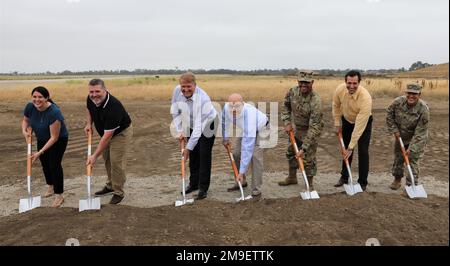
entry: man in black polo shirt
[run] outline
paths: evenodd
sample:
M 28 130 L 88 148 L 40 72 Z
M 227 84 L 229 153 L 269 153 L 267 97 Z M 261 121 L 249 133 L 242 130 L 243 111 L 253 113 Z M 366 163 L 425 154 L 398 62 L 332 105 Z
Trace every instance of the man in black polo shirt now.
M 87 160 L 87 165 L 94 165 L 98 156 L 102 153 L 105 163 L 108 179 L 106 185 L 102 190 L 95 193 L 96 196 L 101 196 L 113 193 L 110 204 L 117 204 L 121 202 L 124 197 L 123 187 L 126 180 L 125 165 L 126 167 L 126 153 L 131 141 L 133 130 L 130 117 L 119 100 L 114 97 L 107 91 L 103 81 L 100 79 L 92 79 L 89 83 L 89 95 L 87 98 L 87 124 L 84 130 L 87 135 L 92 129 L 92 123 L 94 123 L 96 129 L 101 138 L 97 148 Z

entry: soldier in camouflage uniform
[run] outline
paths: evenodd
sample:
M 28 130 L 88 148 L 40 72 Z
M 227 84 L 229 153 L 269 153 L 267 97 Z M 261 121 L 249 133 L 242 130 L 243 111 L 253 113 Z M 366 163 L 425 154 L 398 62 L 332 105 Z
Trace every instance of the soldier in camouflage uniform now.
M 424 101 L 420 99 L 422 86 L 417 83 L 407 84 L 406 95 L 396 98 L 387 110 L 386 122 L 389 132 L 397 137 L 400 136 L 404 142 L 416 184 L 418 184 L 419 172 L 419 162 L 424 152 L 428 137 L 428 132 L 429 110 L 427 105 Z M 401 187 L 401 180 L 404 175 L 404 161 L 398 140 L 396 141 L 394 151 L 395 157 L 392 169 L 392 173 L 394 177 L 394 181 L 389 187 L 395 191 Z M 411 179 L 407 174 L 406 184 L 411 186 Z
M 285 125 L 285 130 L 288 134 L 293 128 L 296 138 L 300 139 L 301 145 L 298 147 L 300 151 L 296 156 L 300 156 L 304 159 L 305 170 L 311 189 L 314 189 L 313 184 L 313 176 L 317 174 L 316 156 L 316 152 L 318 145 L 318 138 L 320 137 L 322 129 L 324 125 L 322 119 L 322 105 L 320 96 L 312 90 L 313 82 L 312 71 L 300 71 L 298 75 L 298 85 L 289 89 L 284 100 L 284 108 L 281 117 Z M 289 163 L 289 174 L 286 179 L 277 183 L 281 186 L 285 186 L 298 183 L 297 178 L 297 173 L 298 165 L 292 145 L 289 144 L 286 155 Z

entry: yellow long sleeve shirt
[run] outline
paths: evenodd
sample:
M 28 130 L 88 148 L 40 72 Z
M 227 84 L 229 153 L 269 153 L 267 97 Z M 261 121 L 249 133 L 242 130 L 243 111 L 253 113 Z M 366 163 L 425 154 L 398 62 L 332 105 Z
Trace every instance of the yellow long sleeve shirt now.
M 353 149 L 366 128 L 367 123 L 372 113 L 372 98 L 368 91 L 363 87 L 359 86 L 355 93 L 351 95 L 348 91 L 345 83 L 338 86 L 333 96 L 332 112 L 335 126 L 341 126 L 341 119 L 342 115 L 348 122 L 355 125 L 348 148 Z

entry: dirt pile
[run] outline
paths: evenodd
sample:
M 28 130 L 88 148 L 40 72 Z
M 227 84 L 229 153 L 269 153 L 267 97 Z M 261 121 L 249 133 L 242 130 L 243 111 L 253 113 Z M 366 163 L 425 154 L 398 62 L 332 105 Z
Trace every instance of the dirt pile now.
M 298 198 L 253 200 L 234 204 L 207 199 L 188 206 L 179 207 L 165 206 L 145 208 L 103 205 L 101 211 L 95 211 L 79 213 L 77 209 L 71 208 L 52 209 L 48 208 L 39 208 L 24 214 L 4 217 L 0 220 L 0 245 L 64 245 L 68 238 L 77 238 L 81 245 L 364 245 L 368 238 L 377 238 L 382 245 L 449 245 L 449 227 L 448 220 L 449 204 L 448 199 L 431 195 L 428 199 L 413 200 L 395 195 L 371 192 L 349 197 L 343 193 L 339 193 L 322 196 L 320 200 L 310 201 L 303 201 Z

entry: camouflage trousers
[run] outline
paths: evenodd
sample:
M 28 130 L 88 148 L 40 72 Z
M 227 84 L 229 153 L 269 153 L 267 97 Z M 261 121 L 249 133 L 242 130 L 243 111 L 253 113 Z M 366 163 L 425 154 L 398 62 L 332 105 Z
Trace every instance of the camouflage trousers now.
M 392 175 L 395 177 L 399 178 L 404 177 L 405 167 L 404 163 L 404 159 L 398 142 L 395 143 L 394 154 L 394 162 L 392 168 Z M 418 153 L 410 153 L 409 157 L 408 157 L 412 171 L 412 172 L 414 176 L 415 184 L 418 184 L 419 175 L 420 173 L 419 162 L 423 155 L 423 151 Z M 407 171 L 406 176 L 406 183 L 407 185 L 411 185 L 411 179 L 409 174 Z M 408 149 L 408 145 L 405 145 L 405 149 Z
M 315 144 L 310 145 L 308 150 L 303 159 L 305 170 L 307 176 L 315 176 L 317 173 L 317 165 L 316 154 L 318 143 L 313 143 Z M 289 145 L 286 154 L 287 160 L 288 158 L 289 168 L 297 168 L 299 167 L 296 157 L 295 159 L 295 155 L 294 148 L 289 140 Z M 302 141 L 302 136 L 306 136 L 308 129 L 304 128 L 297 127 L 294 131 L 297 138 Z M 300 149 L 302 147 L 297 147 Z

